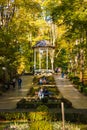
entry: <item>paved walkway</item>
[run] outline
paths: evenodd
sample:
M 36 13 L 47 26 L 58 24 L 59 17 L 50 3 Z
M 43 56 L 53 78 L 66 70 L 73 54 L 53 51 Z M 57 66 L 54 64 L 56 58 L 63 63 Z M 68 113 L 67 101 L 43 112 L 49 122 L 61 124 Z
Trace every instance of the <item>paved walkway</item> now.
M 5 111 L 8 110 L 14 109 L 13 110 L 16 108 L 16 103 L 21 99 L 24 97 L 24 99 L 27 95 L 27 91 L 28 93 L 29 88 L 32 84 L 32 80 L 33 76 L 22 76 L 23 84 L 22 83 L 22 88 L 20 89 L 19 90 L 17 85 L 14 91 L 12 88 L 6 92 L 2 94 L 4 95 L 2 96 L 0 96 L 0 111 L 5 110 Z M 75 88 L 73 86 L 69 80 L 65 78 L 61 78 L 60 76 L 56 75 L 54 75 L 54 76 L 56 83 L 57 86 L 59 90 L 63 96 L 65 98 L 71 101 L 74 108 L 79 109 L 87 109 L 87 97 L 83 95 Z
M 17 85 L 15 89 L 11 88 L 9 88 L 11 89 L 6 92 L 2 94 L 4 95 L 0 96 L 0 110 L 6 110 L 15 109 L 16 107 L 16 103 L 21 99 L 24 97 L 24 99 L 27 95 L 27 91 L 28 92 L 30 85 L 31 87 L 32 81 L 32 76 L 22 76 L 22 88 L 20 89 L 19 90 Z
M 63 78 L 62 79 L 60 75 L 54 75 L 54 76 L 56 83 L 57 86 L 63 97 L 67 99 L 72 102 L 73 107 L 77 109 L 87 109 L 87 97 L 81 94 L 73 85 L 69 80 L 70 79 Z

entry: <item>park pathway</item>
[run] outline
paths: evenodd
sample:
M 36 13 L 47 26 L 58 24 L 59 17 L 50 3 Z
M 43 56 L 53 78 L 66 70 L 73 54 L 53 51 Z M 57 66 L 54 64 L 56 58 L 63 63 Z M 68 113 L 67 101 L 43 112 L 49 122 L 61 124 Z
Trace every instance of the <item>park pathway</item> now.
M 32 84 L 32 80 L 33 76 L 31 76 L 25 75 L 27 76 L 22 76 L 22 88 L 20 89 L 19 90 L 17 84 L 15 88 L 16 89 L 10 88 L 11 89 L 6 92 L 2 94 L 4 95 L 0 96 L 0 111 L 5 110 L 9 110 L 17 108 L 16 107 L 16 103 L 21 99 L 26 97 L 27 95 L 27 91 L 28 93 L 29 88 Z
M 17 85 L 15 89 L 11 88 L 11 89 L 4 93 L 2 94 L 4 95 L 0 96 L 0 111 L 13 110 L 15 110 L 16 106 L 16 104 L 20 99 L 25 98 L 27 97 L 27 93 L 29 89 L 30 86 L 31 88 L 33 76 L 31 76 L 25 75 L 27 76 L 22 76 L 22 82 L 23 80 L 22 86 L 21 90 L 20 88 L 19 90 Z M 83 95 L 79 92 L 78 91 L 69 80 L 70 79 L 63 78 L 62 79 L 60 75 L 54 75 L 54 76 L 56 83 L 57 86 L 63 97 L 67 99 L 72 102 L 73 107 L 76 109 L 87 109 L 87 97 Z
M 80 93 L 73 85 L 69 80 L 70 79 L 63 78 L 62 79 L 60 75 L 54 75 L 54 76 L 56 83 L 57 86 L 63 97 L 67 99 L 72 102 L 72 106 L 76 109 L 87 109 L 87 97 Z

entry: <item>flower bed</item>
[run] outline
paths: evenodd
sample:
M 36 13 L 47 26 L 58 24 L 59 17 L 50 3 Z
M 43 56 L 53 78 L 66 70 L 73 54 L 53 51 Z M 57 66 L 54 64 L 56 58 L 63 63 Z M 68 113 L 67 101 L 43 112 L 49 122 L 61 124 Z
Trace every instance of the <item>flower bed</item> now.
M 46 130 L 50 129 L 48 130 L 62 130 L 62 122 L 49 122 L 51 123 L 44 121 L 37 122 L 39 121 L 32 123 L 32 125 L 31 125 L 28 123 L 16 123 L 18 122 L 14 123 L 16 122 L 7 124 L 3 124 L 0 126 L 0 130 L 31 130 L 35 128 L 35 130 L 37 130 L 38 127 L 38 130 L 44 130 L 42 129 Z M 74 124 L 67 122 L 65 124 L 65 129 L 68 130 L 87 130 L 87 126 L 85 125 Z
M 55 122 L 49 121 L 51 122 L 47 121 L 35 121 L 31 123 L 27 121 L 28 122 L 19 122 L 16 121 L 12 122 L 4 123 L 6 122 L 2 123 L 0 123 L 0 130 L 49 130 L 47 129 L 52 130 L 62 130 L 63 129 L 62 126 L 62 121 L 53 121 Z M 65 122 L 65 130 L 87 130 L 87 125 L 85 124 L 80 124 L 82 123 L 78 124 L 78 123 Z
M 49 84 L 45 84 L 39 85 L 38 82 L 41 77 L 42 76 L 37 77 L 39 76 L 36 77 L 36 75 L 33 80 L 34 81 L 33 84 L 29 90 L 27 94 L 27 98 L 25 100 L 24 98 L 22 99 L 18 102 L 17 103 L 17 109 L 33 109 L 31 108 L 35 109 L 40 105 L 45 105 L 49 108 L 51 109 L 52 108 L 60 108 L 61 106 L 61 102 L 65 102 L 64 103 L 65 108 L 72 108 L 72 103 L 66 99 L 64 98 L 63 98 L 55 84 L 53 76 L 46 77 L 47 80 L 50 81 Z M 44 98 L 42 99 L 39 98 L 38 93 L 40 89 L 41 88 L 45 89 L 49 92 L 48 95 L 44 96 Z M 51 81 L 51 85 L 50 83 Z

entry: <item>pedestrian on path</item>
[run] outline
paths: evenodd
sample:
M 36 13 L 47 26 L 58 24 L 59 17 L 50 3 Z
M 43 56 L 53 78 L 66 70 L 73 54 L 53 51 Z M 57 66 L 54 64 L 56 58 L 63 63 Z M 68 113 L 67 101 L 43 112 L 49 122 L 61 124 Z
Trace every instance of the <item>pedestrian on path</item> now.
M 61 77 L 64 78 L 64 72 L 62 72 Z
M 20 89 L 21 88 L 22 80 L 19 76 L 18 81 L 18 88 Z

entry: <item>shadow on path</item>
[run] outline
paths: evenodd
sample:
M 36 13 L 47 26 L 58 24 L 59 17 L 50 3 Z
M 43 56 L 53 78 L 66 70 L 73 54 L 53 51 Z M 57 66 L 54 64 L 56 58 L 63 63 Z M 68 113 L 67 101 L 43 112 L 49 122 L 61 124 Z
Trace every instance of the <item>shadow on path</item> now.
M 20 77 L 22 78 L 22 88 L 20 89 L 19 90 L 17 84 L 14 90 L 12 87 L 11 89 L 4 93 L 3 94 L 0 98 L 0 110 L 4 110 L 15 109 L 16 107 L 16 103 L 21 99 L 27 96 L 27 91 L 28 93 L 29 88 L 32 84 L 32 80 L 33 76 L 30 76 L 26 75 L 28 76 L 24 76 Z
M 57 86 L 63 97 L 67 99 L 72 102 L 72 106 L 77 109 L 87 109 L 87 97 L 81 94 L 73 85 L 69 80 L 69 79 L 59 77 L 61 76 L 59 75 L 54 75 L 54 76 L 56 83 Z

